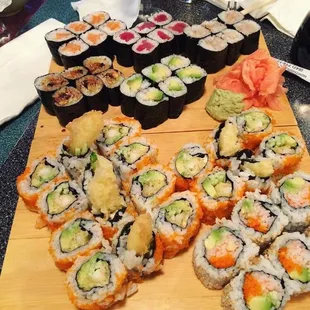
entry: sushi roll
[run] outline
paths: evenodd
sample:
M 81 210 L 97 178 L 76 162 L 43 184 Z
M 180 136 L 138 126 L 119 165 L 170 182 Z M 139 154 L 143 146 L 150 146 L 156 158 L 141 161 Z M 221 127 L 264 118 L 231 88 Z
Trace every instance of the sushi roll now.
M 181 54 L 185 52 L 185 46 L 186 44 L 184 30 L 188 25 L 188 24 L 183 21 L 177 20 L 178 21 L 173 21 L 170 23 L 164 26 L 164 28 L 169 30 L 174 36 L 174 41 L 175 49 L 176 53 Z
M 217 224 L 210 228 L 208 230 L 198 241 L 195 245 L 192 262 L 196 275 L 205 287 L 212 289 L 222 289 L 232 278 L 238 274 L 241 268 L 242 268 L 257 255 L 259 251 L 259 247 L 254 244 L 241 233 L 236 225 L 229 221 L 219 221 Z
M 123 114 L 129 117 L 133 117 L 134 115 L 135 108 L 136 104 L 136 95 L 140 90 L 148 88 L 151 84 L 148 80 L 143 79 L 143 76 L 140 74 L 134 74 L 124 80 L 120 87 L 121 97 L 121 110 Z
M 222 69 L 226 66 L 226 62 L 228 49 L 228 45 L 226 41 L 217 36 L 209 36 L 204 39 L 199 40 L 198 44 L 197 53 L 197 64 L 204 68 L 209 74 L 216 73 Z
M 101 25 L 103 24 L 110 19 L 110 17 L 108 13 L 104 11 L 98 11 L 89 14 L 83 17 L 83 21 L 91 25 L 92 27 L 97 28 Z
M 144 68 L 151 65 L 155 63 L 159 60 L 158 48 L 159 44 L 157 41 L 152 40 L 148 38 L 142 38 L 136 42 L 132 47 L 133 53 L 133 57 L 134 69 L 136 73 L 140 73 Z
M 254 193 L 247 192 L 245 197 L 238 202 L 234 208 L 232 214 L 232 220 L 246 236 L 263 249 L 264 249 L 278 236 L 282 233 L 288 223 L 288 218 L 283 214 L 278 205 L 274 204 L 274 202 L 265 195 L 260 194 L 258 190 Z
M 200 176 L 206 172 L 211 171 L 213 167 L 213 163 L 206 151 L 202 146 L 198 144 L 191 143 L 183 146 L 179 152 L 170 160 L 169 168 L 176 173 L 176 191 L 183 191 L 189 189 L 191 184 Z
M 211 32 L 212 35 L 217 34 L 225 30 L 227 27 L 226 25 L 216 20 L 211 20 L 209 21 L 204 21 L 201 25 L 207 29 Z
M 284 280 L 287 286 L 291 288 L 293 295 L 309 292 L 310 290 L 310 239 L 303 234 L 296 232 L 291 233 L 284 233 L 275 240 L 265 254 L 277 271 L 278 270 L 284 272 Z
M 107 38 L 107 34 L 97 29 L 91 29 L 85 33 L 80 36 L 80 37 L 89 47 L 89 55 L 92 56 L 99 56 L 108 55 L 107 49 L 106 46 L 107 46 L 106 42 Z
M 142 169 L 132 175 L 125 189 L 130 195 L 132 200 L 135 205 L 138 212 L 143 213 L 150 211 L 155 208 L 166 199 L 174 192 L 175 186 L 176 178 L 173 172 L 169 169 L 162 165 L 158 164 L 154 164 L 146 166 Z
M 83 77 L 88 74 L 88 70 L 85 67 L 81 66 L 75 66 L 77 67 L 72 67 L 62 72 L 61 73 L 62 76 L 69 81 L 69 86 L 76 87 L 76 80 L 77 80 Z
M 112 67 L 112 62 L 110 58 L 106 56 L 94 56 L 88 58 L 83 61 L 83 65 L 88 69 L 90 73 L 95 75 L 98 74 L 105 72 L 107 70 Z
M 147 21 L 143 22 L 142 22 L 136 25 L 133 29 L 135 31 L 142 36 L 146 36 L 149 33 L 156 29 L 156 25 L 154 23 Z
M 256 262 L 245 270 L 241 270 L 239 274 L 228 284 L 225 287 L 222 293 L 221 305 L 224 309 L 231 310 L 242 310 L 271 309 L 278 310 L 283 309 L 290 298 L 290 291 L 285 284 L 282 277 L 282 273 L 275 269 L 268 260 L 261 258 L 259 263 Z
M 136 96 L 136 100 L 137 100 L 135 109 L 134 118 L 139 121 L 143 129 L 150 129 L 158 126 L 163 123 L 168 119 L 169 109 L 169 98 L 160 90 L 151 86 L 150 88 L 143 90 L 139 91 Z
M 202 68 L 196 65 L 191 65 L 187 67 L 177 70 L 176 73 L 177 77 L 179 77 L 186 86 L 188 91 L 187 93 L 186 100 L 185 104 L 189 104 L 199 99 L 203 96 L 205 89 L 205 85 L 207 76 L 207 72 Z
M 59 122 L 62 126 L 66 126 L 70 122 L 76 118 L 80 117 L 89 110 L 85 99 L 83 95 L 80 91 L 73 87 L 65 86 L 56 91 L 52 96 L 54 101 L 54 110 Z
M 29 210 L 34 212 L 38 212 L 37 202 L 39 197 L 48 187 L 52 182 L 56 182 L 62 180 L 68 180 L 69 176 L 66 174 L 64 166 L 58 162 L 55 158 L 48 156 L 44 156 L 33 161 L 25 170 L 21 175 L 17 177 L 17 189 L 19 194 L 22 198 L 26 206 Z
M 174 257 L 181 251 L 188 248 L 191 241 L 198 233 L 200 226 L 200 220 L 202 217 L 202 212 L 198 200 L 195 195 L 189 191 L 185 191 L 181 193 L 174 193 L 164 202 L 159 207 L 158 212 L 156 212 L 155 226 L 158 232 L 160 238 L 163 244 L 164 252 L 164 257 L 169 259 Z
M 185 37 L 185 55 L 190 59 L 192 63 L 196 63 L 197 57 L 198 44 L 199 40 L 206 37 L 210 35 L 210 31 L 204 27 L 200 25 L 191 25 L 193 26 L 188 26 L 184 29 Z
M 89 56 L 89 47 L 83 40 L 79 39 L 75 39 L 68 42 L 60 46 L 58 50 L 61 59 L 64 67 L 67 69 L 71 67 L 77 66 L 81 66 L 83 65 L 83 61 Z
M 168 13 L 164 11 L 160 11 L 160 12 L 155 13 L 148 18 L 148 22 L 149 21 L 153 23 L 158 26 L 163 26 L 170 23 L 172 20 L 172 16 Z
M 244 40 L 244 36 L 240 33 L 237 31 L 233 29 L 227 29 L 217 35 L 228 43 L 228 48 L 226 60 L 226 65 L 232 66 L 238 59 L 240 55 Z
M 160 63 L 157 63 L 147 67 L 142 70 L 142 74 L 151 81 L 153 85 L 157 86 L 157 84 L 165 80 L 172 75 L 172 73 L 170 69 L 166 66 Z
M 49 251 L 57 267 L 61 270 L 67 270 L 71 267 L 78 257 L 88 255 L 92 250 L 101 248 L 103 236 L 101 228 L 99 223 L 95 221 L 94 215 L 86 211 L 79 214 L 72 219 L 61 226 L 53 232 L 49 244 Z
M 39 219 L 40 222 L 45 224 L 49 229 L 53 231 L 69 220 L 74 216 L 83 211 L 87 210 L 88 206 L 88 199 L 75 181 L 61 181 L 56 183 L 50 184 L 49 188 L 41 195 L 38 201 Z M 41 228 L 43 225 L 40 224 Z
M 161 59 L 161 63 L 167 66 L 173 72 L 179 69 L 184 68 L 190 65 L 191 62 L 190 59 L 181 55 L 180 55 L 173 54 Z
M 140 35 L 133 30 L 123 30 L 116 33 L 113 37 L 116 55 L 118 64 L 125 67 L 129 67 L 133 66 L 133 62 L 132 47 L 141 37 Z
M 47 44 L 55 62 L 60 66 L 64 65 L 63 64 L 62 61 L 58 52 L 58 48 L 62 45 L 76 38 L 74 34 L 67 30 L 62 28 L 58 28 L 49 32 L 45 35 L 45 40 Z
M 225 10 L 227 11 L 222 11 L 222 12 L 218 14 L 218 18 L 219 22 L 221 22 L 225 24 L 228 28 L 232 28 L 234 24 L 235 24 L 243 20 L 244 19 L 244 15 L 240 12 L 235 10 Z
M 258 154 L 263 157 L 271 159 L 274 165 L 275 175 L 286 175 L 294 170 L 301 160 L 305 150 L 305 146 L 303 142 L 297 137 L 285 132 L 275 132 L 265 138 L 261 143 L 258 150 Z
M 229 171 L 216 167 L 212 171 L 200 176 L 191 187 L 191 190 L 197 193 L 199 201 L 200 201 L 204 215 L 202 222 L 208 225 L 213 225 L 217 218 L 230 218 L 232 210 L 236 202 L 237 202 L 243 197 L 245 190 L 245 186 L 243 182 L 237 178 Z
M 174 52 L 174 36 L 169 30 L 160 28 L 154 30 L 147 35 L 147 37 L 159 43 L 158 50 L 159 58 L 162 58 L 171 54 Z
M 51 73 L 41 76 L 37 77 L 34 82 L 34 85 L 41 101 L 47 112 L 52 115 L 55 115 L 54 107 L 53 105 L 53 101 L 54 101 L 52 96 L 54 93 L 56 91 L 63 87 L 68 85 L 69 81 L 67 80 L 61 75 L 57 73 Z
M 123 81 L 124 81 L 124 77 L 123 73 L 117 70 L 113 69 L 109 69 L 104 72 L 98 75 L 103 82 L 103 83 L 107 90 L 108 100 L 110 105 L 113 106 L 120 106 L 121 102 L 121 97 L 120 86 Z
M 159 89 L 165 93 L 169 98 L 169 109 L 168 118 L 173 119 L 174 119 L 178 118 L 181 114 L 183 110 L 183 108 L 185 104 L 187 92 L 187 88 L 185 85 L 179 78 L 175 77 L 169 77 L 163 82 L 159 83 Z
M 66 29 L 71 32 L 75 35 L 78 36 L 84 33 L 92 28 L 93 27 L 89 24 L 85 22 L 81 21 L 75 21 L 70 23 L 66 25 L 65 24 L 65 29 Z
M 99 136 L 96 141 L 99 151 L 103 156 L 108 157 L 112 154 L 113 151 L 117 148 L 119 144 L 123 142 L 126 137 L 130 138 L 142 135 L 141 134 L 141 126 L 139 122 L 133 119 L 125 117 L 117 117 L 112 119 L 104 121 L 104 125 L 102 130 Z
M 260 33 L 261 29 L 260 25 L 258 24 L 254 21 L 250 20 L 244 20 L 234 25 L 234 28 L 238 31 L 244 36 L 244 40 L 241 52 L 244 55 L 248 55 L 254 52 L 258 49 Z

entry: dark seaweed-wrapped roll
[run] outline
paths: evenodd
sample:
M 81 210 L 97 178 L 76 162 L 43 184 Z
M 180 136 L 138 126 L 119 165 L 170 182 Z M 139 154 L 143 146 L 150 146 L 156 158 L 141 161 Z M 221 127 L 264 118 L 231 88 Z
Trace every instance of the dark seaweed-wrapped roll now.
M 134 115 L 135 119 L 139 121 L 143 129 L 148 129 L 156 127 L 164 122 L 168 119 L 169 107 L 169 100 L 167 96 L 165 96 L 163 92 L 156 88 L 152 87 L 144 90 L 139 91 L 136 96 L 137 102 L 136 101 L 135 113 Z
M 136 26 L 132 29 L 142 36 L 145 36 L 152 31 L 156 29 L 156 25 L 154 23 L 147 21 L 143 22 L 142 22 L 136 25 Z
M 109 104 L 113 106 L 120 106 L 121 102 L 121 98 L 120 87 L 121 84 L 124 80 L 124 75 L 119 71 L 112 69 L 110 69 L 98 75 L 101 79 L 102 80 L 104 85 L 107 89 L 107 93 L 109 98 Z
M 114 43 L 117 60 L 118 64 L 125 67 L 129 67 L 133 66 L 133 62 L 132 49 L 133 44 L 137 42 L 141 37 L 140 35 L 133 30 L 122 30 L 124 31 L 120 31 L 113 36 Z
M 62 61 L 58 52 L 58 48 L 65 43 L 67 43 L 75 38 L 75 35 L 73 34 L 69 31 L 65 29 L 61 28 L 56 29 L 49 32 L 45 35 L 45 39 L 46 41 L 53 58 L 57 64 L 61 66 L 63 65 Z
M 187 91 L 186 100 L 185 104 L 188 104 L 201 98 L 204 93 L 205 85 L 207 74 L 207 72 L 202 68 L 196 65 L 190 65 L 190 66 L 180 69 L 176 71 L 176 74 L 182 81 L 187 87 Z
M 210 34 L 216 34 L 221 32 L 228 28 L 227 27 L 225 24 L 224 24 L 216 20 L 213 20 L 209 21 L 204 21 L 201 25 L 206 28 L 212 33 Z
M 176 55 L 175 54 L 171 55 L 161 59 L 161 63 L 167 66 L 171 71 L 175 71 L 181 68 L 183 68 L 189 66 L 191 62 L 190 59 L 180 55 Z
M 135 98 L 138 91 L 148 88 L 151 84 L 149 81 L 143 79 L 143 76 L 140 74 L 134 74 L 125 80 L 124 80 L 120 87 L 121 97 L 121 110 L 123 114 L 129 117 L 133 117 L 134 115 L 135 108 L 136 104 L 136 98 Z
M 242 46 L 243 45 L 244 37 L 241 33 L 235 30 L 231 29 L 227 29 L 217 35 L 228 43 L 228 48 L 226 60 L 226 64 L 230 66 L 234 64 L 238 59 L 240 55 Z
M 172 73 L 171 71 L 167 66 L 160 63 L 157 63 L 155 64 L 145 68 L 142 70 L 142 74 L 151 81 L 153 85 L 156 85 L 172 75 Z
M 209 74 L 216 73 L 222 69 L 226 66 L 226 61 L 228 49 L 228 45 L 226 41 L 217 36 L 211 36 L 201 39 L 198 44 L 197 63 L 198 65 L 203 67 L 207 72 Z
M 61 71 L 61 75 L 69 81 L 69 86 L 77 87 L 76 86 L 76 80 L 77 80 L 88 74 L 88 70 L 85 67 L 81 66 L 74 66 L 76 67 L 72 67 L 62 72 Z
M 79 117 L 88 111 L 87 104 L 85 99 L 80 91 L 73 87 L 65 86 L 56 91 L 52 96 L 54 101 L 54 110 L 59 122 L 63 126 L 65 126 L 74 119 Z
M 133 54 L 134 70 L 138 73 L 139 73 L 143 70 L 142 69 L 155 63 L 159 60 L 158 53 L 158 48 L 159 43 L 153 40 L 146 38 L 142 38 L 136 42 L 133 46 L 132 48 Z
M 158 26 L 162 26 L 168 24 L 172 21 L 172 17 L 169 13 L 162 11 L 161 11 L 152 15 L 148 18 L 148 22 L 149 21 L 153 23 Z
M 188 25 L 188 24 L 182 21 L 180 21 L 176 20 L 178 21 L 173 21 L 167 25 L 164 26 L 164 28 L 168 29 L 174 36 L 175 49 L 176 53 L 181 54 L 185 52 L 185 44 L 186 44 L 185 40 L 186 38 L 184 32 L 185 27 L 189 26 Z
M 97 28 L 104 23 L 110 19 L 110 15 L 107 12 L 103 11 L 98 11 L 89 14 L 83 17 L 83 21 L 91 25 L 95 28 Z
M 148 34 L 147 36 L 157 42 L 160 43 L 158 48 L 159 58 L 163 58 L 164 57 L 172 54 L 173 53 L 174 45 L 174 35 L 169 31 L 165 29 L 159 28 L 160 29 L 156 29 Z
M 85 33 L 80 36 L 80 37 L 83 41 L 89 45 L 89 55 L 92 56 L 97 56 L 108 55 L 107 46 L 106 44 L 107 34 L 99 30 L 95 29 L 91 29 Z
M 57 73 L 50 73 L 52 74 L 47 74 L 36 78 L 34 82 L 34 84 L 40 99 L 47 112 L 52 115 L 55 115 L 53 104 L 53 100 L 52 96 L 55 91 L 69 84 L 68 80 L 67 80 L 61 75 Z
M 259 24 L 258 25 L 255 21 L 249 20 L 244 20 L 234 25 L 234 28 L 242 34 L 243 34 L 244 38 L 243 47 L 242 45 L 241 53 L 244 55 L 248 55 L 254 52 L 258 49 L 260 32 L 261 28 Z
M 89 46 L 83 41 L 79 39 L 75 39 L 77 40 L 71 40 L 71 41 L 60 46 L 58 50 L 60 56 L 64 67 L 67 69 L 71 67 L 77 66 L 81 66 L 83 65 L 83 61 L 89 56 Z
M 107 70 L 112 67 L 112 62 L 110 58 L 106 56 L 94 56 L 88 58 L 83 61 L 83 65 L 89 70 L 91 74 L 99 74 Z
M 183 82 L 177 77 L 169 77 L 163 82 L 159 83 L 159 87 L 169 98 L 169 112 L 168 116 L 170 119 L 174 119 L 178 118 L 181 114 L 182 113 L 186 98 L 187 88 Z
M 243 20 L 244 19 L 244 15 L 240 12 L 235 10 L 226 10 L 228 11 L 223 11 L 217 15 L 220 22 L 224 23 L 229 28 L 233 28 L 233 25 Z
M 185 55 L 190 59 L 192 63 L 196 63 L 197 55 L 197 47 L 199 40 L 206 37 L 210 35 L 210 31 L 204 27 L 200 25 L 193 25 L 185 28 L 184 31 L 186 37 L 185 50 Z
M 66 25 L 65 24 L 65 29 L 69 30 L 71 32 L 75 35 L 78 36 L 84 33 L 92 28 L 93 27 L 89 24 L 85 22 L 81 21 L 75 21 L 70 23 Z
M 79 91 L 83 94 L 88 106 L 88 110 L 99 110 L 105 113 L 108 109 L 108 98 L 107 93 L 102 81 L 99 77 L 92 75 L 87 75 L 83 77 L 76 81 L 76 86 Z

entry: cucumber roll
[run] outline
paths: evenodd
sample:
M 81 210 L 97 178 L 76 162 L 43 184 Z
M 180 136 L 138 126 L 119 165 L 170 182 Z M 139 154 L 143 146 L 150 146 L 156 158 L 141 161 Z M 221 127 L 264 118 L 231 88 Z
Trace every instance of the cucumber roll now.
M 158 51 L 159 55 L 159 58 L 162 58 L 171 54 L 174 52 L 174 36 L 169 30 L 160 28 L 156 29 L 148 34 L 147 37 L 148 37 L 159 43 Z
M 160 11 L 156 13 L 155 13 L 148 18 L 148 22 L 149 21 L 153 23 L 158 26 L 162 26 L 168 24 L 172 21 L 172 16 L 168 13 L 164 11 Z
M 224 24 L 216 20 L 212 20 L 208 21 L 204 21 L 201 25 L 207 29 L 213 34 L 217 34 L 227 29 L 227 26 Z
M 107 34 L 97 29 L 91 29 L 85 33 L 80 36 L 80 37 L 85 43 L 89 45 L 89 52 L 90 56 L 97 56 L 108 55 L 108 53 L 106 50 L 106 46 Z
M 65 24 L 65 29 L 66 29 L 71 32 L 75 35 L 78 36 L 84 33 L 92 28 L 93 27 L 89 24 L 85 22 L 81 21 L 75 21 L 70 23 L 66 25 Z
M 97 28 L 101 25 L 103 24 L 110 19 L 110 17 L 108 13 L 104 11 L 98 11 L 89 14 L 83 17 L 83 21 L 91 25 L 95 28 Z
M 142 22 L 136 25 L 136 26 L 132 29 L 142 36 L 146 36 L 149 32 L 152 32 L 155 28 L 156 30 L 156 25 L 154 23 L 147 21 L 143 22 Z
M 156 212 L 155 226 L 159 234 L 159 236 L 163 244 L 164 252 L 164 257 L 169 259 L 175 257 L 180 251 L 189 247 L 191 241 L 198 233 L 200 226 L 200 220 L 202 217 L 202 212 L 197 198 L 195 194 L 189 191 L 185 191 L 181 193 L 175 193 L 171 196 L 159 206 L 158 212 Z
M 173 21 L 170 23 L 164 26 L 164 28 L 169 30 L 174 36 L 174 40 L 175 50 L 176 53 L 180 54 L 184 53 L 185 46 L 186 44 L 185 40 L 186 38 L 184 33 L 184 29 L 189 25 L 183 21 L 177 20 L 178 21 Z
M 72 219 L 64 224 L 55 231 L 52 234 L 49 244 L 49 251 L 57 267 L 61 270 L 68 270 L 79 256 L 87 256 L 91 250 L 97 249 L 102 247 L 102 242 L 103 234 L 99 223 L 95 221 L 95 219 L 92 214 L 87 211 L 85 211 L 76 216 Z
M 244 19 L 244 15 L 240 12 L 235 10 L 225 10 L 227 11 L 222 11 L 222 12 L 218 14 L 218 20 L 226 25 L 227 27 L 232 28 L 234 24 L 235 24 L 243 20 Z
M 174 55 L 171 55 L 161 59 L 161 63 L 167 66 L 171 71 L 175 71 L 179 69 L 184 68 L 190 65 L 191 62 L 190 59 L 185 57 L 181 55 L 177 55 L 173 54 Z
M 282 212 L 276 204 L 265 195 L 261 195 L 258 191 L 254 193 L 247 193 L 245 198 L 241 199 L 234 208 L 232 214 L 232 220 L 246 236 L 263 249 L 267 246 L 278 236 L 283 232 L 288 223 L 288 219 Z
M 254 244 L 241 233 L 236 225 L 229 221 L 220 221 L 208 230 L 198 241 L 195 245 L 192 262 L 196 275 L 205 287 L 212 289 L 222 289 L 232 278 L 238 274 L 241 268 L 242 268 L 257 255 L 259 251 L 259 247 Z
M 69 81 L 69 85 L 73 87 L 76 87 L 76 80 L 77 80 L 83 77 L 88 74 L 88 70 L 85 67 L 81 66 L 75 66 L 61 72 L 61 75 L 66 79 Z
M 89 70 L 91 74 L 99 74 L 106 71 L 107 70 L 112 67 L 112 62 L 110 58 L 106 56 L 94 56 L 88 58 L 83 61 L 83 65 Z
M 157 84 L 165 80 L 169 77 L 170 77 L 172 73 L 170 69 L 167 66 L 160 63 L 157 63 L 147 67 L 142 70 L 142 74 L 151 81 L 153 85 L 157 86 Z

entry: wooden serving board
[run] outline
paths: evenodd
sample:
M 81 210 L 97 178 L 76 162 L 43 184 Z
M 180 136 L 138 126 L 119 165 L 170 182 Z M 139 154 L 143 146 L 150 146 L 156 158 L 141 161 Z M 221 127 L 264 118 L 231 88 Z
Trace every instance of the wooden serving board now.
M 37 214 L 29 212 L 26 208 L 21 199 L 19 199 L 13 224 L 0 281 L 0 309 L 42 309 L 61 310 L 74 309 L 68 298 L 64 283 L 65 273 L 58 270 L 48 252 L 49 232 L 46 228 L 39 230 L 35 229 Z M 160 310 L 177 309 L 220 309 L 221 291 L 215 291 L 206 289 L 195 276 L 191 262 L 194 241 L 188 250 L 171 260 L 165 260 L 163 270 L 147 279 L 140 285 L 137 293 L 125 301 L 116 305 L 112 309 Z M 169 120 L 156 128 L 144 132 L 143 134 L 159 147 L 159 162 L 166 163 L 178 151 L 183 144 L 190 142 L 204 143 L 207 137 L 218 123 L 211 118 L 205 111 L 205 104 L 213 90 L 213 80 L 215 75 L 209 75 L 206 84 L 206 93 L 200 100 L 187 107 L 178 120 Z M 31 162 L 35 157 L 43 155 L 48 151 L 55 150 L 67 133 L 59 124 L 56 118 L 49 115 L 41 108 L 37 126 L 28 161 Z M 284 110 L 280 112 L 272 112 L 277 122 L 275 130 L 286 130 L 301 137 L 293 112 L 285 95 L 282 99 Z M 303 310 L 310 310 L 310 294 L 305 294 L 299 297 L 294 297 L 288 304 L 286 309 Z M 307 152 L 301 163 L 300 168 L 310 173 L 310 158 Z M 121 115 L 119 107 L 111 107 L 105 115 L 105 119 Z M 133 73 L 132 69 L 121 68 L 115 63 L 115 67 L 121 70 L 127 76 Z M 62 71 L 62 68 L 52 63 L 50 72 Z M 263 36 L 261 36 L 260 47 L 267 49 Z M 221 74 L 230 69 L 226 68 L 216 75 Z M 206 229 L 203 225 L 200 234 Z

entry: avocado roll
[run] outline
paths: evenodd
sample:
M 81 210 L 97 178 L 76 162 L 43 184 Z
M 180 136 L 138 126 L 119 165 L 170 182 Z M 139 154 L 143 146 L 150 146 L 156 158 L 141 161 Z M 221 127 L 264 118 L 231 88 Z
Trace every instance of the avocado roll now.
M 106 56 L 94 56 L 88 58 L 83 61 L 83 65 L 88 69 L 90 73 L 95 75 L 98 74 L 102 73 L 106 71 L 112 67 L 112 62 L 110 58 Z
M 191 66 L 177 70 L 176 73 L 177 77 L 180 78 L 187 88 L 187 93 L 186 100 L 185 104 L 189 104 L 199 99 L 203 96 L 205 89 L 205 85 L 207 76 L 207 72 L 202 68 L 196 65 L 189 65 Z
M 143 22 L 142 22 L 136 25 L 133 29 L 135 31 L 142 36 L 146 36 L 147 34 L 155 29 L 156 29 L 156 25 L 154 23 L 147 21 Z
M 216 20 L 211 20 L 209 21 L 204 21 L 201 25 L 207 29 L 212 33 L 210 34 L 217 34 L 227 29 L 227 26 L 224 24 Z
M 161 28 L 159 28 L 154 30 L 147 35 L 147 37 L 159 43 L 158 50 L 159 58 L 161 58 L 169 55 L 173 53 L 174 51 L 174 36 L 169 30 Z
M 191 189 L 198 194 L 198 198 L 202 206 L 204 214 L 202 222 L 208 225 L 213 225 L 216 221 L 216 219 L 226 218 L 230 218 L 232 210 L 236 202 L 240 200 L 243 196 L 245 191 L 245 186 L 243 182 L 232 174 L 231 171 L 226 171 L 222 168 L 216 167 L 210 172 L 203 174 L 195 180 L 194 184 L 191 185 Z
M 161 59 L 161 63 L 167 66 L 172 72 L 182 68 L 184 68 L 190 65 L 191 62 L 190 59 L 181 55 L 171 54 L 173 55 L 170 55 Z
M 80 36 L 80 37 L 85 43 L 89 45 L 89 52 L 90 56 L 99 56 L 108 55 L 108 53 L 106 49 L 106 46 L 107 34 L 97 29 L 91 29 L 85 33 Z
M 150 80 L 153 85 L 157 85 L 159 83 L 165 80 L 172 75 L 172 73 L 170 69 L 166 66 L 160 63 L 157 63 L 143 69 L 142 72 L 143 75 Z
M 257 246 L 248 239 L 238 230 L 238 226 L 234 225 L 231 221 L 224 220 L 226 221 L 220 221 L 215 225 L 209 228 L 207 232 L 199 239 L 194 248 L 192 261 L 195 273 L 204 286 L 210 289 L 222 289 L 232 278 L 238 274 L 241 269 L 257 255 L 259 251 L 259 247 Z
M 135 108 L 136 104 L 136 95 L 140 90 L 148 88 L 151 84 L 148 80 L 144 79 L 142 75 L 140 74 L 134 74 L 129 77 L 123 81 L 120 87 L 121 97 L 121 110 L 123 114 L 129 117 L 133 117 L 134 115 Z
M 60 66 L 64 65 L 63 64 L 60 56 L 58 52 L 59 47 L 65 43 L 67 43 L 72 40 L 76 38 L 74 34 L 67 30 L 62 28 L 58 28 L 48 32 L 45 36 L 45 40 L 47 44 L 55 62 Z
M 164 252 L 164 258 L 170 259 L 176 256 L 181 251 L 188 248 L 192 239 L 197 235 L 200 227 L 200 220 L 202 217 L 202 211 L 200 207 L 199 202 L 195 194 L 189 191 L 184 191 L 184 192 L 172 194 L 169 198 L 160 205 L 156 211 L 155 226 L 159 234 L 159 236 L 163 244 Z
M 177 20 L 178 21 L 173 21 L 168 24 L 164 26 L 164 28 L 169 30 L 174 36 L 174 38 L 175 52 L 179 54 L 183 54 L 185 50 L 185 46 L 186 44 L 184 30 L 188 25 L 188 24 L 183 21 Z
M 81 66 L 75 66 L 63 71 L 61 74 L 63 77 L 69 81 L 69 86 L 76 87 L 76 80 L 77 80 L 83 77 L 88 74 L 88 71 L 85 67 Z
M 65 24 L 65 29 L 66 29 L 71 32 L 75 35 L 78 36 L 84 33 L 92 28 L 93 27 L 89 24 L 85 22 L 81 21 L 74 21 L 70 23 L 66 25 Z
M 48 113 L 52 115 L 55 115 L 54 107 L 53 105 L 53 101 L 54 101 L 52 96 L 54 93 L 56 91 L 63 87 L 68 85 L 69 83 L 70 82 L 61 75 L 57 73 L 51 73 L 41 76 L 37 77 L 34 82 L 34 85 L 41 101 L 47 112 Z
M 139 91 L 136 96 L 137 101 L 135 109 L 134 118 L 139 121 L 143 129 L 150 129 L 158 126 L 163 123 L 168 119 L 169 109 L 169 98 L 165 96 L 163 92 L 157 88 L 151 87 L 144 90 Z
M 49 244 L 49 251 L 57 267 L 61 270 L 67 270 L 71 267 L 78 257 L 88 255 L 90 251 L 97 249 L 102 247 L 103 234 L 99 223 L 95 221 L 94 217 L 89 211 L 84 211 L 65 223 L 53 232 Z
M 183 110 L 183 108 L 185 104 L 187 92 L 187 88 L 185 85 L 179 78 L 175 77 L 169 77 L 163 82 L 159 83 L 159 89 L 163 91 L 169 98 L 169 112 L 168 116 L 170 119 L 174 119 L 178 118 L 181 114 Z
M 244 15 L 240 12 L 235 10 L 225 10 L 227 11 L 222 11 L 222 12 L 218 14 L 218 18 L 219 22 L 221 22 L 225 24 L 228 28 L 232 28 L 234 24 L 235 24 L 243 20 L 244 19 Z
M 98 11 L 89 14 L 83 17 L 83 21 L 91 25 L 95 28 L 97 28 L 101 25 L 103 24 L 110 19 L 110 17 L 108 13 L 104 11 Z
M 172 21 L 172 16 L 168 13 L 164 11 L 160 11 L 155 13 L 148 18 L 148 22 L 149 21 L 153 23 L 158 26 L 162 26 L 168 24 Z

